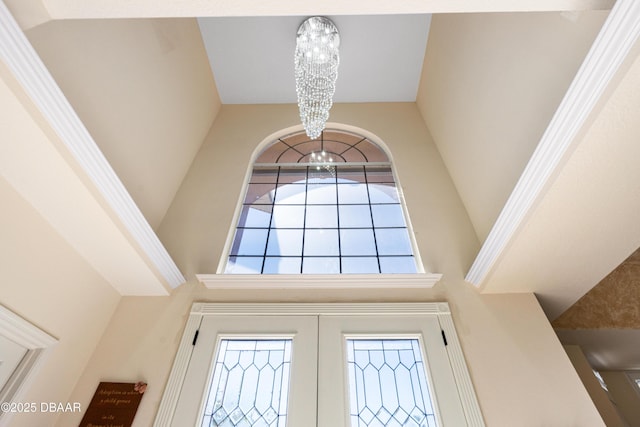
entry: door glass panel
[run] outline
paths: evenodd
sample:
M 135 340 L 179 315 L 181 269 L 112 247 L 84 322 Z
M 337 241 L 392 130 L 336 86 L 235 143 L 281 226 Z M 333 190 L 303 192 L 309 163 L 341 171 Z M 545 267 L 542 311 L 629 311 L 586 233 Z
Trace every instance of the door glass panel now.
M 286 422 L 291 356 L 292 339 L 247 340 L 243 339 L 224 339 L 220 341 L 214 369 L 213 379 L 207 395 L 203 418 L 201 423 L 201 427 L 237 426 L 284 427 Z
M 436 419 L 426 377 L 425 366 L 419 339 L 347 339 L 347 353 L 350 412 L 351 427 L 385 426 L 437 427 Z

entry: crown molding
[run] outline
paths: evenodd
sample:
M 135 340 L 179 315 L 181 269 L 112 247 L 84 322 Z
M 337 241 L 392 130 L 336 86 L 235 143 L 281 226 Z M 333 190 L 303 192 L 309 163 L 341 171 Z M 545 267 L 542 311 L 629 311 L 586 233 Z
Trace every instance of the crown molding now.
M 261 2 L 253 0 L 219 1 L 185 0 L 178 1 L 172 0 L 139 1 L 123 0 L 85 0 L 79 1 L 41 0 L 44 6 L 55 19 L 149 18 L 225 16 L 291 16 L 366 15 L 395 14 L 518 12 L 536 12 L 610 9 L 615 0 L 444 0 L 403 1 L 399 2 L 360 0 L 343 1 L 335 0 L 320 2 L 312 0 L 282 0 L 270 3 L 268 8 Z M 26 0 L 11 0 L 15 2 Z
M 590 50 L 558 108 L 525 169 L 479 252 L 465 279 L 478 287 L 482 286 L 493 268 L 504 253 L 507 246 L 521 226 L 535 204 L 542 196 L 542 191 L 550 182 L 560 167 L 562 159 L 578 145 L 576 137 L 601 98 L 640 35 L 640 3 L 636 0 L 617 0 Z
M 174 288 L 185 282 L 185 279 L 104 156 L 40 58 L 11 14 L 4 3 L 0 0 L 0 57 L 20 84 L 82 170 L 87 175 L 99 194 L 114 213 L 146 258 L 170 287 Z
M 340 275 L 322 274 L 318 275 L 300 274 L 276 274 L 272 275 L 248 274 L 197 274 L 196 276 L 199 282 L 209 289 L 352 289 L 356 288 L 369 289 L 379 289 L 383 288 L 396 289 L 416 288 L 425 289 L 433 287 L 441 278 L 443 274 L 425 273 L 416 274 L 344 274 Z

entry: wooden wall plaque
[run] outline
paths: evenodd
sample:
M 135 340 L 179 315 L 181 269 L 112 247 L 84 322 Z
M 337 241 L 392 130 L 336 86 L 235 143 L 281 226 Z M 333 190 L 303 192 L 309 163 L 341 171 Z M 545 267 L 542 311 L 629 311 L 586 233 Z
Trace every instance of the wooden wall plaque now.
M 146 384 L 142 383 L 125 383 L 101 382 L 98 386 L 90 403 L 83 417 L 79 427 L 129 427 L 131 426 L 141 400 L 143 394 L 146 389 Z

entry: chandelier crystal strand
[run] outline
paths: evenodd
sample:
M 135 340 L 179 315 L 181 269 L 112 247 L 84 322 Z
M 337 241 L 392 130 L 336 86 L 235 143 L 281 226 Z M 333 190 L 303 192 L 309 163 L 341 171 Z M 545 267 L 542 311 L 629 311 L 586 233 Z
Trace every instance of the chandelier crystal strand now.
M 300 117 L 307 135 L 312 139 L 318 138 L 323 130 L 328 119 L 334 93 L 339 61 L 339 50 L 340 38 L 336 27 L 329 19 L 322 17 L 311 17 L 304 21 L 298 29 L 295 56 L 295 68 L 296 88 Z

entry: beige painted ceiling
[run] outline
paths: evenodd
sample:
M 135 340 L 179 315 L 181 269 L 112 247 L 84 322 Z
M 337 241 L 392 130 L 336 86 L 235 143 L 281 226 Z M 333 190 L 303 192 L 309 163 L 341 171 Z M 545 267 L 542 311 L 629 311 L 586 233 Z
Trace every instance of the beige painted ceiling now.
M 419 105 L 468 212 L 480 241 L 484 240 L 515 184 L 607 15 L 608 11 L 552 11 L 535 13 L 438 14 L 434 16 L 417 95 Z M 74 19 L 50 21 L 28 30 L 26 34 L 116 172 L 153 228 L 157 228 L 214 118 L 220 103 L 196 21 L 192 19 Z M 252 55 L 243 55 L 242 68 L 261 68 L 261 62 L 252 62 Z M 361 45 L 350 49 L 365 52 L 373 48 L 360 39 Z M 272 48 L 283 50 L 289 55 L 290 45 Z M 340 86 L 350 86 L 349 80 L 340 80 Z M 362 87 L 362 91 L 375 91 L 375 87 Z
M 640 249 L 638 249 L 551 323 L 562 344 L 575 345 L 580 347 L 593 368 L 597 370 L 636 370 L 640 369 L 640 299 Z
M 640 249 L 638 249 L 574 304 L 551 323 L 563 343 L 579 345 L 595 369 L 623 370 L 640 369 L 640 311 Z
M 558 329 L 640 329 L 640 249 L 635 252 L 554 321 L 551 326 Z
M 213 121 L 220 105 L 197 24 L 194 19 L 123 19 L 119 20 L 77 20 L 51 21 L 29 30 L 27 36 L 67 97 L 105 156 L 153 228 L 157 228 Z
M 591 11 L 571 14 L 555 13 L 449 14 L 434 16 L 424 65 L 418 101 L 428 126 L 458 190 L 480 241 L 484 241 L 533 152 L 607 16 L 607 12 Z
M 609 13 L 613 0 L 485 0 L 404 2 L 399 5 L 384 1 L 323 2 L 285 1 L 266 7 L 257 0 L 229 2 L 154 0 L 114 0 L 107 3 L 96 0 L 9 0 L 6 4 L 152 228 L 158 228 L 221 105 L 196 20 L 200 17 L 265 16 L 345 15 L 433 13 L 416 99 L 419 108 L 453 180 L 481 243 L 485 240 Z M 635 49 L 581 134 L 579 148 L 564 160 L 564 165 L 483 285 L 482 292 L 536 292 L 550 318 L 555 318 L 583 295 L 640 245 L 640 231 L 634 217 L 638 192 L 637 141 L 640 67 L 635 60 L 640 49 Z M 252 66 L 249 55 L 243 66 Z
M 579 145 L 564 162 L 563 167 L 546 190 L 544 198 L 538 202 L 483 288 L 484 292 L 525 292 L 533 287 L 549 318 L 555 319 L 592 288 L 640 246 L 640 224 L 637 220 L 637 213 L 640 209 L 640 170 L 636 161 L 640 156 L 640 146 L 637 142 L 640 129 L 637 113 L 640 109 L 640 58 L 637 53 L 640 48 L 636 43 L 634 54 L 629 57 L 618 83 L 598 110 L 598 114 L 582 134 Z

